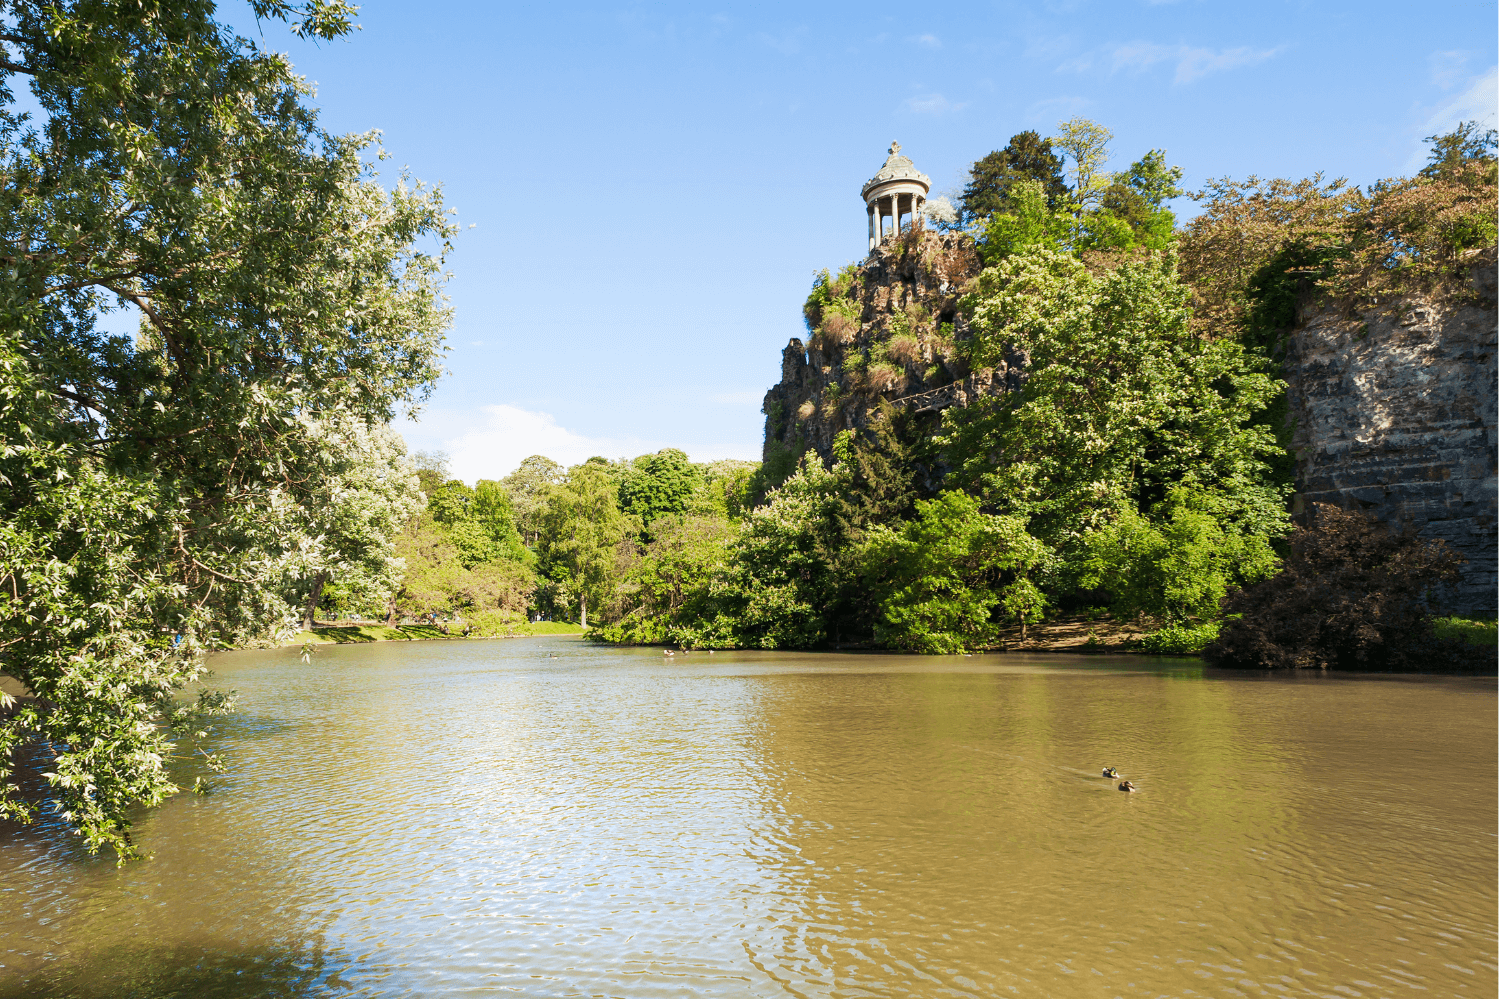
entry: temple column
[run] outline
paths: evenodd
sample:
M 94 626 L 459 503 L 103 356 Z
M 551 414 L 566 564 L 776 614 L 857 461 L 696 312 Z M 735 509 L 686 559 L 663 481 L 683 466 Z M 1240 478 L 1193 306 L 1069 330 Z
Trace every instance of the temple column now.
M 869 221 L 868 222 L 868 231 L 869 249 L 872 251 L 877 244 L 876 237 L 876 207 L 874 203 L 869 203 L 867 207 Z

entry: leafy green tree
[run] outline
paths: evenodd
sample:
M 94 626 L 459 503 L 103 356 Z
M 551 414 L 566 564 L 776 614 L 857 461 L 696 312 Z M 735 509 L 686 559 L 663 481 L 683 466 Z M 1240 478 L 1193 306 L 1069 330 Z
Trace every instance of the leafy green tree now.
M 1111 522 L 1126 507 L 1148 512 L 1176 485 L 1192 486 L 1221 496 L 1220 514 L 1241 525 L 1241 532 L 1271 536 L 1285 531 L 1284 490 L 1269 482 L 1267 460 L 1277 452 L 1274 434 L 1252 420 L 1275 396 L 1282 384 L 1262 372 L 1258 360 L 1232 340 L 1203 341 L 1191 334 L 1186 290 L 1169 256 L 1134 261 L 1096 275 L 1071 256 L 1040 248 L 1017 254 L 984 271 L 964 306 L 971 314 L 973 364 L 992 364 L 1007 351 L 1020 350 L 1030 359 L 1022 390 L 946 411 L 941 442 L 954 467 L 954 481 L 976 491 L 991 511 L 1025 518 L 1031 533 L 1061 551 L 1084 533 Z
M 515 513 L 509 492 L 502 483 L 494 480 L 478 480 L 474 488 L 474 497 L 471 509 L 473 518 L 486 532 L 501 552 L 501 557 L 522 562 L 528 562 L 532 557 L 525 546 L 517 528 Z
M 450 479 L 429 486 L 424 483 L 428 507 L 435 521 L 440 524 L 449 526 L 470 520 L 473 516 L 474 490 L 460 480 Z
M 1048 202 L 1043 188 L 1038 182 L 1027 180 L 1017 183 L 1011 190 L 1007 212 L 991 215 L 984 230 L 979 252 L 986 263 L 994 263 L 1008 256 L 1030 248 L 1042 248 L 1064 253 L 1072 244 L 1077 228 L 1076 220 L 1070 212 L 1054 209 Z
M 1450 133 L 1426 137 L 1425 141 L 1431 144 L 1427 164 L 1418 172 L 1421 177 L 1434 180 L 1452 180 L 1461 177 L 1471 165 L 1477 165 L 1489 185 L 1494 185 L 1496 167 L 1499 163 L 1493 152 L 1499 147 L 1499 132 L 1492 128 L 1482 129 L 1475 120 L 1461 123 Z
M 1114 136 L 1109 129 L 1088 119 L 1075 117 L 1058 124 L 1058 134 L 1049 140 L 1054 147 L 1062 151 L 1071 159 L 1072 187 L 1072 199 L 1078 206 L 1095 205 L 1113 178 L 1101 169 L 1110 156 L 1108 144 Z
M 207 731 L 199 719 L 226 706 L 210 695 L 199 714 L 177 704 L 174 693 L 202 675 L 202 651 L 297 622 L 285 594 L 345 557 L 319 538 L 328 525 L 321 504 L 348 457 L 326 426 L 388 423 L 399 405 L 420 404 L 438 375 L 449 313 L 441 297 L 443 258 L 453 228 L 438 193 L 403 181 L 387 192 L 365 158 L 373 138 L 329 136 L 304 102 L 308 90 L 284 58 L 262 52 L 217 25 L 209 2 L 131 4 L 23 1 L 6 5 L 5 56 L 0 63 L 0 215 L 5 221 L 0 316 L 0 620 L 6 670 L 37 695 L 0 723 L 0 752 L 32 738 L 49 759 L 47 775 L 63 818 L 93 851 L 105 846 L 131 857 L 128 810 L 175 792 L 166 768 L 177 738 Z M 303 33 L 331 39 L 349 30 L 349 6 L 337 2 L 275 3 L 256 3 L 257 15 L 291 19 Z M 141 316 L 139 334 L 123 338 L 100 329 L 99 316 L 121 307 Z M 11 85 L 23 77 L 43 113 L 35 122 L 20 115 Z M 6 775 L 0 805 L 12 818 L 32 815 Z
M 309 581 L 302 627 L 310 630 L 326 584 L 332 582 L 339 586 L 344 599 L 357 604 L 378 606 L 395 587 L 403 567 L 395 555 L 395 538 L 404 524 L 422 512 L 426 502 L 400 436 L 386 426 L 368 429 L 358 422 L 325 427 L 325 432 L 338 436 L 343 462 L 325 470 L 317 491 L 306 504 L 321 529 L 321 544 L 330 553 Z
M 1191 619 L 1213 620 L 1218 616 L 1220 604 L 1231 588 L 1252 585 L 1274 574 L 1279 562 L 1266 535 L 1245 532 L 1224 509 L 1223 497 L 1178 486 L 1147 516 L 1126 506 L 1117 520 L 1085 535 L 1079 584 L 1109 593 L 1114 614 L 1122 618 L 1145 616 L 1170 626 Z
M 624 475 L 619 488 L 620 504 L 624 511 L 637 517 L 648 532 L 653 521 L 664 515 L 679 514 L 688 509 L 694 494 L 703 482 L 703 476 L 682 451 L 669 448 L 652 455 L 646 455 L 634 460 Z
M 1141 247 L 1157 251 L 1164 251 L 1175 238 L 1175 216 L 1165 205 L 1166 201 L 1184 194 L 1179 185 L 1183 170 L 1166 164 L 1164 150 L 1152 150 L 1126 170 L 1113 176 L 1102 194 L 1098 208 L 1079 217 L 1079 232 L 1076 245 L 1080 249 L 1115 249 L 1126 250 Z
M 960 201 L 963 218 L 970 221 L 984 219 L 1013 210 L 1012 199 L 1017 184 L 1028 180 L 1038 184 L 1048 206 L 1054 209 L 1066 201 L 1069 192 L 1062 172 L 1063 162 L 1054 152 L 1050 140 L 1044 139 L 1036 132 L 1028 130 L 1012 136 L 1005 148 L 990 153 L 973 164 Z
M 836 587 L 834 560 L 840 550 L 840 539 L 828 534 L 827 507 L 837 480 L 817 462 L 808 463 L 770 493 L 765 504 L 747 513 L 731 549 L 731 562 L 712 592 L 716 618 L 702 627 L 707 644 L 725 644 L 755 648 L 806 648 L 821 644 L 827 636 L 823 612 L 828 594 Z
M 586 629 L 588 605 L 603 606 L 609 602 L 614 584 L 615 549 L 625 538 L 639 530 L 639 520 L 621 511 L 618 502 L 619 486 L 606 460 L 592 459 L 568 470 L 567 479 L 550 490 L 542 517 L 538 550 L 542 570 L 555 588 L 555 602 L 564 606 L 576 602 L 580 622 Z
M 983 514 L 976 499 L 954 489 L 917 503 L 917 516 L 896 528 L 876 526 L 862 548 L 867 580 L 879 596 L 880 619 L 874 635 L 883 644 L 930 654 L 950 654 L 992 643 L 996 635 L 995 617 L 1010 617 L 1024 624 L 1039 619 L 1045 601 L 1032 576 L 1043 569 L 1051 557 L 1046 547 L 1027 533 L 1023 519 Z
M 516 470 L 501 481 L 511 500 L 516 526 L 526 544 L 532 546 L 537 544 L 548 497 L 552 488 L 563 480 L 566 472 L 561 465 L 541 455 L 532 455 L 523 460 Z
M 741 519 L 752 505 L 760 463 L 748 461 L 728 459 L 699 465 L 703 478 L 688 507 L 690 513 L 701 516 L 718 516 L 733 520 Z
M 677 643 L 689 648 L 728 644 L 713 628 L 717 614 L 712 590 L 729 566 L 729 549 L 738 529 L 724 517 L 699 515 L 659 520 L 654 536 L 623 566 L 618 591 L 622 598 L 616 622 L 597 629 L 598 636 L 605 641 L 644 644 Z

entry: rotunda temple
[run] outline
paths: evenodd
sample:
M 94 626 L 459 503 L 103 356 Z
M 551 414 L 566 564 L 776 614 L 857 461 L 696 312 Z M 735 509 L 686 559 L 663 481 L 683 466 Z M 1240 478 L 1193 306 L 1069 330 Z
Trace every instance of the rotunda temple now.
M 910 159 L 900 153 L 900 144 L 892 141 L 887 160 L 877 174 L 865 183 L 861 192 L 866 203 L 869 225 L 869 247 L 871 251 L 885 239 L 898 234 L 902 228 L 901 219 L 908 215 L 913 223 L 921 204 L 925 202 L 931 186 L 930 178 L 916 169 Z M 884 224 L 887 218 L 891 220 L 888 230 Z

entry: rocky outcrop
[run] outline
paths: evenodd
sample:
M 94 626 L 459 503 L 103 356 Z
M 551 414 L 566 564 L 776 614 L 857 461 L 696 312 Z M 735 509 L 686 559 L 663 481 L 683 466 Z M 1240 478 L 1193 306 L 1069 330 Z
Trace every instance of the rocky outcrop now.
M 1492 248 L 1474 259 L 1468 287 L 1449 295 L 1409 299 L 1350 318 L 1333 308 L 1307 309 L 1290 337 L 1285 370 L 1298 459 L 1296 509 L 1303 513 L 1315 502 L 1362 510 L 1396 529 L 1416 531 L 1423 537 L 1443 539 L 1467 559 L 1463 582 L 1450 601 L 1452 611 L 1493 614 L 1496 607 L 1499 484 L 1496 480 L 1496 352 L 1495 252 Z
M 825 460 L 831 460 L 833 440 L 841 430 L 864 428 L 882 400 L 920 412 L 933 412 L 1015 387 L 1023 376 L 1024 357 L 1007 358 L 998 368 L 970 372 L 960 347 L 967 333 L 957 307 L 962 288 L 980 270 L 980 260 L 968 235 L 917 230 L 878 246 L 863 263 L 829 278 L 808 300 L 805 316 L 811 334 L 806 341 L 793 337 L 783 352 L 781 381 L 765 395 L 765 461 L 813 449 Z

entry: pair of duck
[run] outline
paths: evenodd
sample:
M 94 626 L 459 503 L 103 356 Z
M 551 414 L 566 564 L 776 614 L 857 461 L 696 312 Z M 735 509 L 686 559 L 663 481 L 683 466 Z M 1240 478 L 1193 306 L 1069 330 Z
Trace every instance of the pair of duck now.
M 1122 792 L 1133 792 L 1137 789 L 1131 780 L 1122 780 L 1118 785 L 1118 790 Z M 1116 768 L 1112 767 L 1106 767 L 1102 772 L 1102 776 L 1109 779 L 1117 779 L 1120 775 Z

